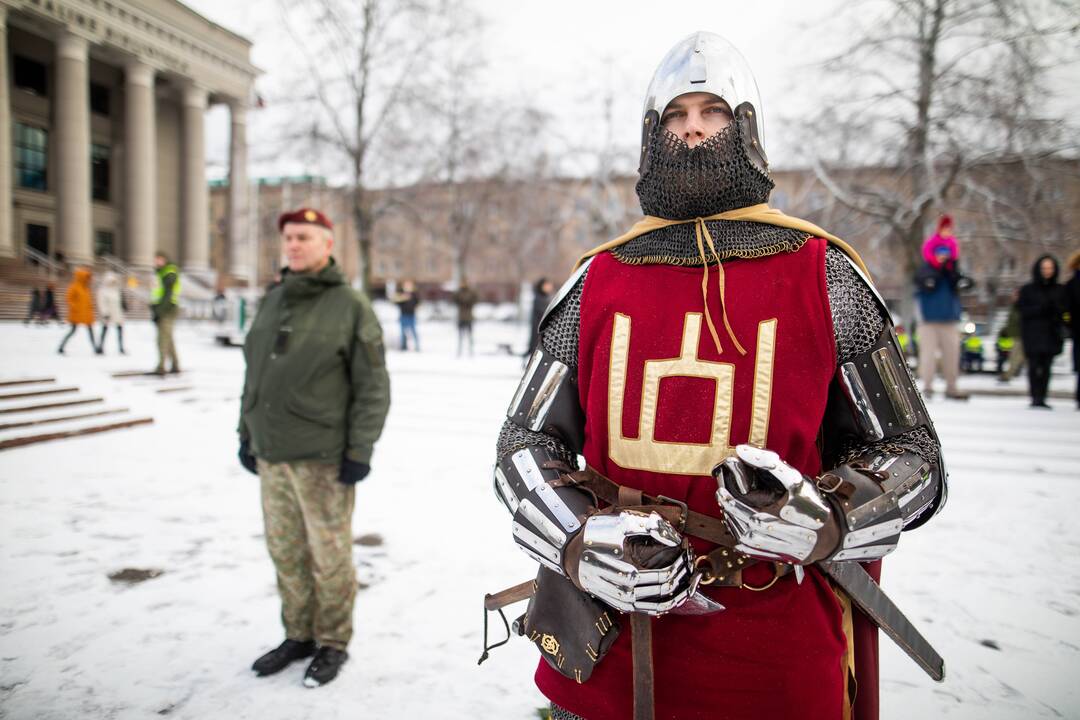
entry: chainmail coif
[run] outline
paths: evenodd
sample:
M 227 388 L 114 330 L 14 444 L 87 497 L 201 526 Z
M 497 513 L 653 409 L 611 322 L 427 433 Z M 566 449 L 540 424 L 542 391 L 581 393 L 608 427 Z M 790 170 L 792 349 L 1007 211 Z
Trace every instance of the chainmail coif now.
M 733 123 L 693 148 L 673 133 L 662 128 L 650 137 L 643 173 L 635 186 L 644 214 L 675 220 L 686 220 L 766 202 L 774 185 L 770 177 L 756 168 L 746 154 L 738 124 Z
M 766 202 L 773 187 L 771 178 L 754 166 L 747 156 L 739 125 L 734 123 L 693 148 L 669 131 L 662 129 L 650 136 L 644 171 L 635 188 L 645 214 L 670 219 L 686 220 Z M 706 225 L 715 243 L 720 260 L 739 258 L 746 259 L 799 250 L 809 237 L 804 232 L 762 223 L 731 221 L 708 221 Z M 633 239 L 611 251 L 615 258 L 627 264 L 666 264 L 699 267 L 702 263 L 698 250 L 694 225 L 685 224 L 663 228 Z M 710 252 L 705 262 L 715 263 Z

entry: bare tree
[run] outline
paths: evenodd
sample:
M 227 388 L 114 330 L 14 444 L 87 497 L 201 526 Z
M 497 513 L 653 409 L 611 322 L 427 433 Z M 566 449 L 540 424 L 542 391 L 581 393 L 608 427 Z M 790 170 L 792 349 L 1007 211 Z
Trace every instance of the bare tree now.
M 1020 185 L 1048 168 L 1044 161 L 1076 149 L 1063 119 L 1048 116 L 1046 73 L 1053 64 L 1076 58 L 1074 43 L 1078 30 L 1075 5 L 1067 0 L 866 0 L 853 4 L 844 19 L 853 42 L 823 64 L 825 72 L 844 79 L 844 96 L 828 98 L 823 106 L 830 108 L 809 134 L 816 139 L 811 161 L 817 176 L 839 203 L 887 227 L 887 239 L 901 248 L 908 274 L 917 266 L 922 239 L 932 213 L 963 192 L 986 193 L 992 188 L 979 168 L 1004 160 L 1025 176 L 1012 179 Z M 860 166 L 891 168 L 893 172 L 872 177 L 840 170 Z M 1002 219 L 1005 208 L 996 206 L 992 217 Z
M 279 0 L 282 19 L 304 60 L 302 90 L 315 101 L 315 111 L 302 115 L 295 133 L 308 139 L 314 150 L 343 158 L 347 164 L 351 213 L 357 237 L 363 287 L 370 290 L 374 219 L 379 211 L 375 201 L 386 193 L 373 194 L 372 187 L 390 184 L 398 171 L 408 171 L 397 161 L 407 157 L 405 145 L 424 132 L 424 128 L 416 128 L 416 136 L 397 142 L 387 132 L 408 95 L 415 95 L 428 55 L 426 51 L 432 36 L 432 18 L 438 17 L 439 6 L 426 0 Z

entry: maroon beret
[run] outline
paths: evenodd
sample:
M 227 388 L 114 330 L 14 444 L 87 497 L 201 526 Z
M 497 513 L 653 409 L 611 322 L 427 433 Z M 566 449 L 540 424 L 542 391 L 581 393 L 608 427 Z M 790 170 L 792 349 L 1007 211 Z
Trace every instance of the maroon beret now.
M 309 208 L 301 208 L 294 211 L 284 213 L 279 216 L 278 221 L 278 225 L 279 231 L 283 230 L 285 223 L 302 223 L 318 225 L 323 227 L 329 230 L 333 230 L 333 225 L 329 218 L 319 211 Z

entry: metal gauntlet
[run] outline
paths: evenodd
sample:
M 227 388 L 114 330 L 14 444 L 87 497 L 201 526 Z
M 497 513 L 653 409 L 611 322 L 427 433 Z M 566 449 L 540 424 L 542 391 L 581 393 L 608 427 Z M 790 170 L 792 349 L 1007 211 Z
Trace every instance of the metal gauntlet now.
M 826 558 L 836 549 L 841 531 L 833 512 L 811 479 L 781 460 L 777 453 L 748 445 L 737 445 L 736 455 L 728 458 L 714 468 L 713 473 L 718 483 L 717 499 L 724 512 L 724 521 L 738 541 L 736 549 L 755 558 L 798 564 L 809 564 Z
M 584 547 L 578 570 L 578 585 L 602 601 L 623 612 L 640 612 L 657 615 L 671 611 L 683 604 L 696 590 L 696 578 L 691 577 L 691 556 L 687 544 L 671 524 L 657 513 L 625 510 L 612 514 L 598 514 L 588 518 L 582 535 Z

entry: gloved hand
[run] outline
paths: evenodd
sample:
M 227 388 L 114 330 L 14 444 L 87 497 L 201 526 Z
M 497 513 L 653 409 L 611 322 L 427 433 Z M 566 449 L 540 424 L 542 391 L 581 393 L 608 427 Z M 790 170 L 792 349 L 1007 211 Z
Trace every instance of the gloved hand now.
M 346 485 L 354 485 L 365 478 L 370 473 L 370 466 L 366 463 L 354 461 L 346 458 L 342 462 L 340 470 L 339 481 Z
M 153 304 L 155 305 L 150 305 L 150 310 L 152 322 L 156 324 L 159 320 L 160 314 L 160 310 L 159 305 Z
M 697 583 L 690 573 L 691 557 L 681 535 L 669 522 L 655 512 L 646 513 L 633 510 L 624 510 L 615 514 L 597 514 L 589 517 L 582 531 L 583 549 L 577 571 L 577 580 L 582 589 L 620 611 L 660 615 L 675 609 L 689 599 L 695 592 Z
M 736 455 L 726 459 L 712 470 L 718 484 L 717 499 L 724 511 L 724 522 L 738 540 L 737 550 L 759 559 L 798 564 L 810 564 L 827 558 L 837 550 L 841 539 L 841 530 L 838 518 L 815 485 L 814 481 L 782 461 L 777 453 L 745 444 L 735 447 Z
M 256 458 L 250 453 L 250 445 L 248 440 L 241 440 L 238 452 L 238 458 L 242 466 L 252 474 L 258 474 Z

